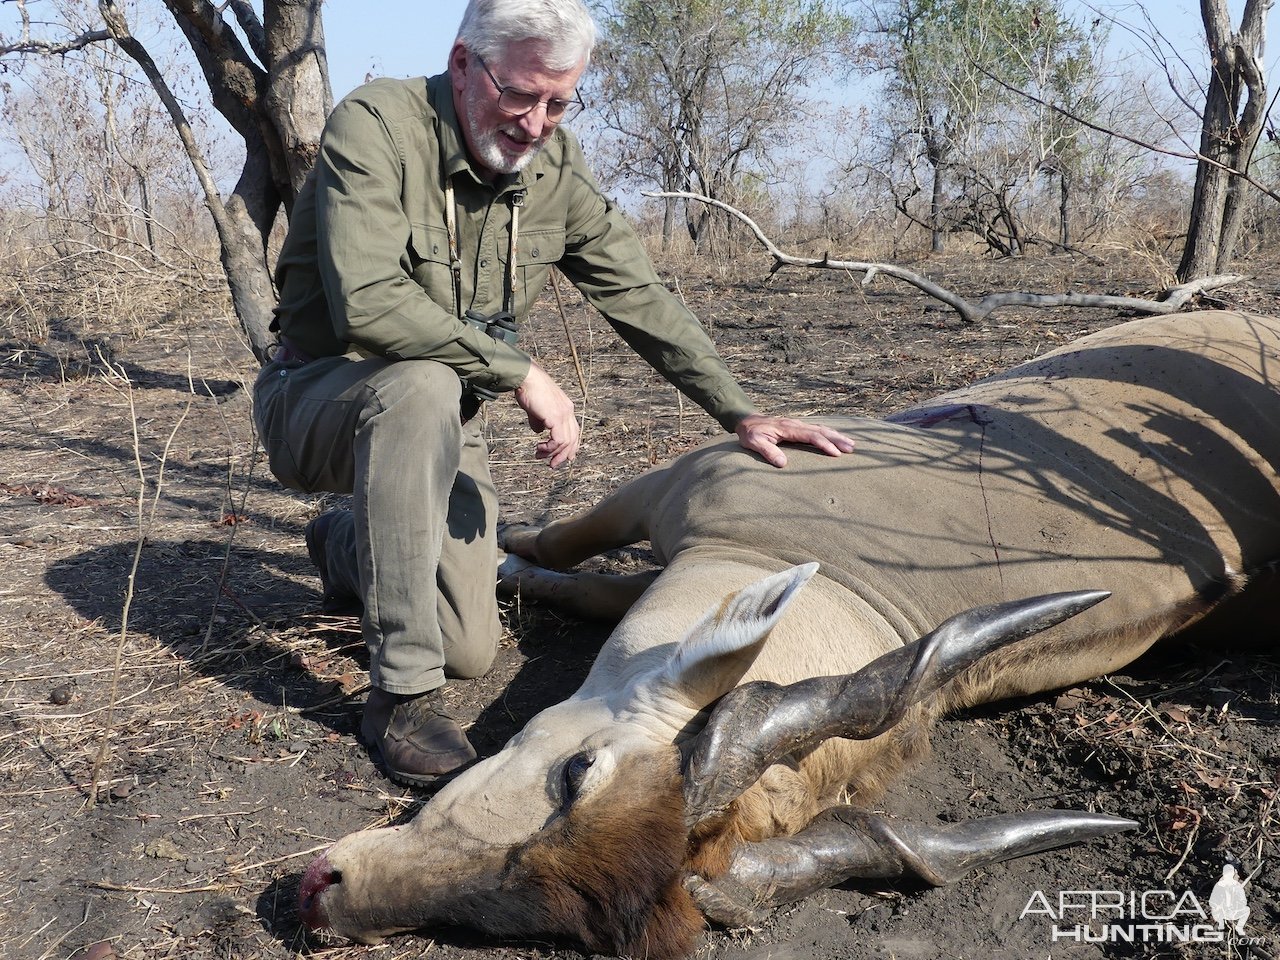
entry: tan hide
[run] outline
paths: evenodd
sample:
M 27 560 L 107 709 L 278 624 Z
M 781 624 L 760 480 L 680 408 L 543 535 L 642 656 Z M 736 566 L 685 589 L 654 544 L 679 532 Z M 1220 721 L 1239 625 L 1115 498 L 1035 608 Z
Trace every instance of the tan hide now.
M 1114 598 L 1056 630 L 1078 638 L 1120 625 L 1169 617 L 1179 621 L 1243 584 L 1243 575 L 1280 558 L 1280 386 L 1280 321 L 1222 311 L 1134 321 L 1091 336 L 992 379 L 950 393 L 885 420 L 828 420 L 857 438 L 857 451 L 836 459 L 796 449 L 782 471 L 746 454 L 728 439 L 692 452 L 615 494 L 617 511 L 645 516 L 654 551 L 664 562 L 714 556 L 763 559 L 766 570 L 816 559 L 822 576 L 845 587 L 872 608 L 902 643 L 913 640 L 956 612 L 987 603 L 1073 589 L 1110 589 Z M 1110 664 L 1096 663 L 1087 673 L 1103 673 Z

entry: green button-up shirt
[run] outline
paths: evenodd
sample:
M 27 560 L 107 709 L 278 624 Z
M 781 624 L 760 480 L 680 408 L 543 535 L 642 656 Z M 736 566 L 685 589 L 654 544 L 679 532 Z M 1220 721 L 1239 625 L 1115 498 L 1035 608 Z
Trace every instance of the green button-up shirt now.
M 621 212 L 602 195 L 573 134 L 559 127 L 525 171 L 486 183 L 469 159 L 454 109 L 449 75 L 426 79 L 378 80 L 358 88 L 337 106 L 326 124 L 317 163 L 296 200 L 277 269 L 279 329 L 298 349 L 319 357 L 357 350 L 394 359 L 433 359 L 451 366 L 465 380 L 494 391 L 512 390 L 525 379 L 531 359 L 517 347 L 494 339 L 458 318 L 467 309 L 488 315 L 508 306 L 523 321 L 554 264 L 565 274 L 632 348 L 673 384 L 730 430 L 754 407 L 725 366 L 697 319 L 660 282 L 639 240 Z M 455 294 L 446 217 L 446 179 L 454 186 L 461 268 L 460 305 Z M 520 199 L 516 252 L 516 290 L 507 297 L 512 203 Z

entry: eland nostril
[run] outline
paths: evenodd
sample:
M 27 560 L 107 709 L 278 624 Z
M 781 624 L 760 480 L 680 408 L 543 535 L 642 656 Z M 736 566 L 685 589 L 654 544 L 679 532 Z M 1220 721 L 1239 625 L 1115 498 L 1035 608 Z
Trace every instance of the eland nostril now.
M 316 929 L 327 925 L 327 919 L 320 897 L 326 889 L 342 882 L 342 872 L 331 867 L 326 857 L 322 854 L 309 866 L 302 879 L 299 889 L 298 915 L 309 928 Z

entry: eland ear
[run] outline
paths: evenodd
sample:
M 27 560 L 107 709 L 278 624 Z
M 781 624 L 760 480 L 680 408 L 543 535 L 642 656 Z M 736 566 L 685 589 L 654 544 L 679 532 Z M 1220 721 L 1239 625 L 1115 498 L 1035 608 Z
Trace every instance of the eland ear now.
M 800 589 L 818 570 L 817 562 L 797 566 L 755 582 L 728 596 L 718 609 L 711 612 L 680 642 L 655 679 L 659 688 L 696 710 L 701 710 L 735 687 L 754 662 L 769 634 Z

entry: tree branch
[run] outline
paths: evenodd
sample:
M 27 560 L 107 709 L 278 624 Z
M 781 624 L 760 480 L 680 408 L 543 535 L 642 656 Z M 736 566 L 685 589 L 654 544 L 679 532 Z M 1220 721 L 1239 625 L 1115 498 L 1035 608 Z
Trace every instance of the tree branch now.
M 1110 309 L 1125 309 L 1151 314 L 1170 314 L 1176 312 L 1195 294 L 1246 280 L 1244 275 L 1224 275 L 1204 278 L 1166 289 L 1157 299 L 1079 293 L 1041 294 L 1012 291 L 989 294 L 974 303 L 910 270 L 889 263 L 832 260 L 828 255 L 818 259 L 798 257 L 783 253 L 750 217 L 728 204 L 702 195 L 680 191 L 642 191 L 643 196 L 655 198 L 677 198 L 697 201 L 724 210 L 745 224 L 775 260 L 774 272 L 784 266 L 855 271 L 864 273 L 863 286 L 869 285 L 878 274 L 886 274 L 909 284 L 953 308 L 965 323 L 982 321 L 999 309 L 1012 306 L 1043 308 L 1070 306 Z
M 226 0 L 226 6 L 230 8 L 249 42 L 251 50 L 264 67 L 270 63 L 266 34 L 263 24 L 248 0 Z
M 31 21 L 25 0 L 17 0 L 17 5 L 22 25 L 18 40 L 8 43 L 0 35 L 0 57 L 12 53 L 34 53 L 46 55 L 64 55 L 110 39 L 108 31 L 103 30 L 85 31 L 73 38 L 57 43 L 39 39 L 33 39 L 31 35 Z
M 167 110 L 184 144 L 199 162 L 196 169 L 197 174 L 207 173 L 181 104 L 172 91 L 159 68 L 145 47 L 132 33 L 123 13 L 114 0 L 99 0 L 99 9 L 107 25 L 107 34 L 118 46 L 140 66 Z M 213 185 L 211 176 L 208 184 Z
M 248 141 L 260 138 L 258 104 L 267 83 L 267 72 L 264 66 L 255 63 L 234 32 L 208 0 L 164 0 L 164 4 L 187 39 L 208 84 L 215 107 L 238 133 Z
M 1230 175 L 1239 178 L 1275 201 L 1280 202 L 1280 194 L 1264 186 L 1252 177 L 1197 151 L 1185 152 L 1162 147 L 1090 121 L 1060 106 L 1047 101 L 1032 93 L 1009 84 L 989 72 L 980 65 L 973 64 L 986 77 L 1012 93 L 1051 110 L 1060 115 L 1092 130 L 1130 143 L 1155 153 L 1205 164 L 1218 168 Z
M 132 34 L 123 14 L 113 0 L 99 0 L 99 7 L 111 38 L 130 57 L 135 60 L 148 78 L 169 115 L 183 145 L 204 194 L 205 201 L 220 237 L 232 230 L 216 184 L 197 143 L 182 106 L 147 50 Z
M 33 53 L 47 55 L 63 55 L 83 49 L 94 44 L 112 39 L 107 30 L 95 30 L 85 32 L 69 40 L 57 43 L 49 41 L 27 38 L 11 43 L 0 43 L 0 56 L 16 53 Z

